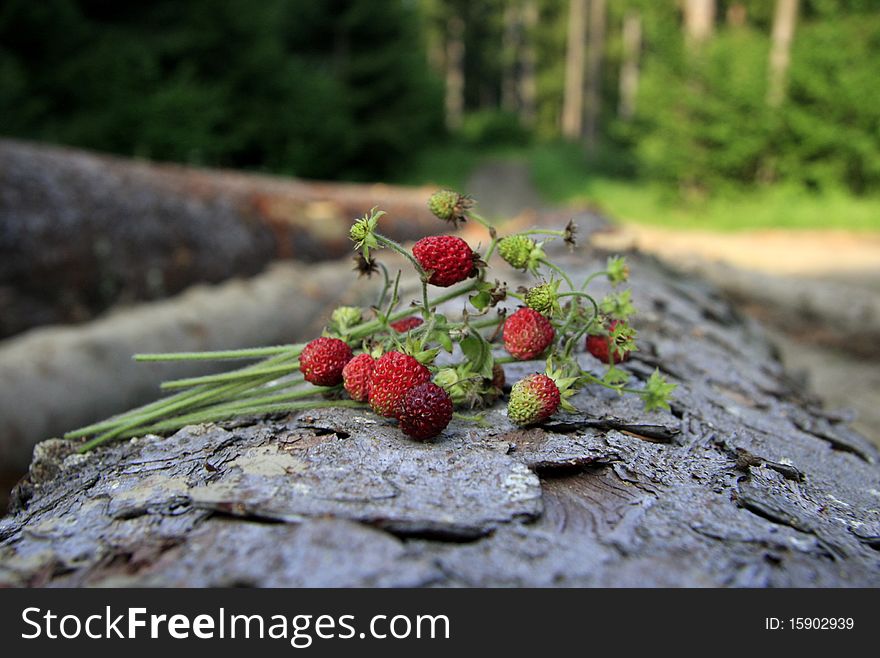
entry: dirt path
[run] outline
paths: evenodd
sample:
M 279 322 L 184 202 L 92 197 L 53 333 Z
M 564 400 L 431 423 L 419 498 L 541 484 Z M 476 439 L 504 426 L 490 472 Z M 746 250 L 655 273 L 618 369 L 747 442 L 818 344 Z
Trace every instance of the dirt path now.
M 628 224 L 594 238 L 595 245 L 610 250 L 636 249 L 655 255 L 672 268 L 710 279 L 739 303 L 742 309 L 770 327 L 785 365 L 833 408 L 853 409 L 858 417 L 853 425 L 880 445 L 880 234 L 839 231 L 803 231 L 769 230 L 728 233 L 705 231 L 677 231 L 659 227 Z M 476 170 L 469 181 L 468 192 L 476 196 L 487 215 L 512 217 L 526 208 L 540 208 L 543 204 L 524 163 L 489 162 Z

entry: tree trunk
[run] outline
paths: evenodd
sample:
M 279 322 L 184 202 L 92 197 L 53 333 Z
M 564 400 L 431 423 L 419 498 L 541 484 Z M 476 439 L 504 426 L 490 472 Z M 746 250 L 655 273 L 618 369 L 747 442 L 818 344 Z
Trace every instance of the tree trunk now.
M 772 45 L 769 60 L 769 75 L 767 101 L 770 106 L 777 107 L 781 105 L 785 98 L 786 76 L 790 61 L 791 46 L 794 35 L 798 9 L 798 0 L 777 0 L 772 29 Z
M 518 62 L 520 49 L 520 13 L 518 3 L 514 2 L 507 2 L 503 12 L 502 58 L 501 65 L 502 73 L 501 106 L 503 110 L 513 113 L 517 111 L 519 105 L 517 95 Z
M 619 99 L 618 113 L 621 119 L 627 121 L 632 119 L 635 114 L 639 81 L 639 62 L 641 47 L 641 18 L 639 12 L 629 12 L 624 16 L 622 36 L 622 61 L 620 74 Z
M 111 586 L 733 586 L 757 587 L 880 586 L 878 492 L 880 454 L 837 415 L 824 411 L 792 385 L 760 328 L 744 319 L 700 280 L 678 278 L 647 257 L 630 255 L 633 300 L 644 312 L 637 324 L 641 349 L 623 364 L 636 388 L 658 367 L 677 385 L 670 411 L 644 412 L 637 401 L 592 386 L 571 398 L 579 413 L 560 414 L 538 427 L 519 429 L 510 423 L 501 403 L 487 410 L 485 427 L 455 419 L 434 443 L 408 441 L 393 424 L 358 409 L 328 409 L 185 428 L 170 438 L 151 436 L 107 445 L 83 456 L 71 456 L 75 444 L 54 439 L 38 446 L 28 477 L 15 489 L 10 516 L 0 520 L 0 585 Z M 604 253 L 565 255 L 560 247 L 560 262 L 573 277 L 603 266 Z M 545 367 L 540 361 L 504 365 L 509 383 Z M 590 356 L 579 355 L 586 367 L 599 369 Z M 512 272 L 511 288 L 528 281 Z M 461 306 L 454 303 L 443 311 L 452 316 Z
M 563 137 L 573 140 L 580 140 L 583 134 L 583 112 L 587 10 L 587 0 L 570 0 L 565 68 L 565 78 L 564 95 L 561 121 Z
M 693 45 L 698 46 L 710 38 L 714 30 L 714 24 L 716 12 L 716 5 L 715 0 L 684 0 L 684 17 L 685 31 L 688 42 Z
M 464 111 L 464 95 L 465 77 L 464 66 L 465 48 L 464 35 L 465 25 L 463 19 L 458 16 L 452 16 L 447 23 L 446 60 L 446 91 L 445 95 L 446 123 L 448 129 L 454 131 L 461 127 Z
M 740 28 L 746 25 L 748 14 L 747 7 L 741 2 L 735 2 L 728 6 L 726 14 L 726 20 L 728 25 L 733 28 Z
M 598 146 L 599 136 L 599 121 L 601 112 L 602 94 L 602 60 L 604 49 L 606 25 L 606 7 L 605 0 L 590 0 L 590 10 L 588 52 L 585 130 L 585 147 L 588 154 L 595 154 Z
M 351 253 L 351 244 L 345 235 L 353 219 L 376 204 L 388 211 L 386 230 L 404 240 L 442 229 L 424 204 L 429 192 L 368 185 L 308 182 L 295 179 L 143 162 L 71 149 L 0 139 L 0 339 L 39 325 L 84 321 L 116 304 L 164 298 L 197 283 L 216 283 L 235 276 L 252 276 L 276 259 L 323 260 Z
M 525 0 L 522 10 L 522 52 L 521 67 L 519 79 L 519 97 L 521 122 L 526 126 L 533 126 L 536 120 L 537 110 L 537 58 L 535 42 L 537 37 L 536 32 L 539 20 L 539 12 L 536 0 Z

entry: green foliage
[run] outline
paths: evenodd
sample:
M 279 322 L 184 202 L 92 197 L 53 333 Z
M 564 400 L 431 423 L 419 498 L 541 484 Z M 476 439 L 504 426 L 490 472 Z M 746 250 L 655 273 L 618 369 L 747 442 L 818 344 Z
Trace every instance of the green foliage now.
M 458 137 L 465 145 L 491 147 L 500 145 L 509 146 L 526 145 L 530 138 L 530 134 L 522 125 L 516 113 L 493 110 L 483 110 L 471 113 L 465 117 L 463 124 L 459 131 Z
M 682 36 L 659 7 L 646 8 L 648 49 L 639 94 L 639 120 L 625 131 L 618 127 L 635 149 L 642 174 L 693 202 L 712 194 L 746 186 L 786 182 L 824 191 L 841 187 L 859 193 L 880 189 L 880 101 L 875 58 L 880 44 L 880 17 L 876 3 L 824 1 L 808 2 L 795 31 L 786 101 L 776 109 L 766 102 L 772 11 L 768 16 L 766 3 L 749 3 L 750 23 L 737 27 L 722 27 L 701 49 L 687 49 Z
M 438 85 L 429 74 L 423 52 L 418 46 L 418 16 L 412 8 L 395 0 L 330 0 L 318 3 L 307 0 L 267 0 L 257 3 L 244 0 L 132 3 L 108 3 L 86 0 L 8 1 L 0 11 L 0 103 L 4 133 L 159 159 L 261 169 L 319 177 L 379 177 L 406 159 L 414 144 L 439 131 L 442 107 Z

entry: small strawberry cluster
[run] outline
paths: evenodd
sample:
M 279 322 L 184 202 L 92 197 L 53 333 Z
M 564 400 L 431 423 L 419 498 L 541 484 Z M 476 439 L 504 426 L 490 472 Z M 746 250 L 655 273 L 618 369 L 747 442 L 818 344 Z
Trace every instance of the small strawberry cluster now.
M 629 318 L 635 313 L 630 292 L 619 287 L 629 279 L 624 258 L 609 258 L 605 269 L 591 274 L 577 286 L 565 270 L 548 258 L 545 248 L 554 239 L 575 245 L 575 226 L 571 222 L 562 230 L 534 229 L 500 237 L 496 229 L 475 211 L 472 198 L 444 189 L 429 199 L 431 213 L 455 228 L 470 219 L 486 227 L 489 246 L 478 251 L 456 235 L 429 236 L 417 241 L 409 251 L 379 231 L 383 211 L 375 209 L 355 221 L 349 233 L 356 250 L 357 269 L 363 276 L 381 272 L 383 283 L 369 320 L 361 308 L 341 307 L 334 311 L 323 335 L 301 345 L 212 352 L 135 355 L 138 360 L 148 361 L 264 358 L 259 363 L 226 373 L 164 382 L 163 389 L 183 389 L 168 398 L 68 434 L 70 438 L 91 437 L 82 450 L 114 438 L 172 431 L 189 423 L 221 420 L 240 416 L 332 406 L 366 407 L 379 416 L 396 420 L 404 434 L 420 441 L 437 437 L 455 416 L 480 422 L 481 414 L 466 416 L 454 410 L 487 408 L 504 395 L 506 362 L 545 360 L 545 368 L 512 384 L 507 405 L 509 421 L 522 426 L 543 422 L 559 410 L 574 411 L 570 398 L 585 386 L 596 385 L 641 396 L 647 409 L 666 408 L 672 388 L 657 371 L 639 388 L 628 388 L 629 372 L 619 366 L 637 347 Z M 401 271 L 394 278 L 374 255 L 384 248 L 398 253 L 409 262 L 421 282 L 421 298 L 404 305 L 400 291 Z M 488 274 L 494 257 L 536 279 L 534 285 L 511 290 Z M 587 292 L 589 283 L 600 276 L 610 281 L 612 292 L 598 301 Z M 581 366 L 578 356 L 580 345 L 606 368 L 600 376 Z M 451 319 L 438 310 L 458 297 L 466 301 L 463 313 Z M 499 354 L 492 344 L 500 337 L 507 354 Z M 431 299 L 432 288 L 449 289 Z M 510 300 L 518 307 L 509 313 Z

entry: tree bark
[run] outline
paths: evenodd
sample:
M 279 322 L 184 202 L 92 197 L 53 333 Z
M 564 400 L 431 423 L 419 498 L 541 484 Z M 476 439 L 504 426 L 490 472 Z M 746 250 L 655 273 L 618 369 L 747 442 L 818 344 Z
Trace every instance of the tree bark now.
M 518 110 L 518 62 L 521 44 L 520 8 L 516 2 L 508 2 L 503 9 L 502 62 L 501 106 L 503 110 L 513 113 Z
M 714 30 L 714 24 L 716 12 L 716 5 L 715 0 L 684 0 L 684 20 L 686 37 L 689 43 L 695 46 L 699 46 L 710 38 Z
M 63 148 L 0 139 L 0 339 L 39 325 L 84 321 L 114 305 L 168 297 L 196 283 L 216 283 L 235 276 L 252 276 L 276 259 L 323 260 L 352 253 L 347 231 L 353 219 L 376 204 L 390 213 L 383 220 L 386 232 L 404 240 L 444 229 L 425 207 L 429 191 L 368 185 L 321 183 L 276 177 L 148 163 Z
M 537 75 L 536 32 L 539 20 L 539 12 L 536 0 L 525 0 L 522 10 L 522 57 L 519 84 L 520 117 L 524 126 L 533 126 L 536 120 L 537 112 Z
M 790 62 L 791 45 L 794 37 L 798 8 L 798 0 L 777 0 L 772 29 L 772 45 L 769 59 L 768 76 L 768 87 L 767 102 L 772 107 L 779 107 L 785 99 L 786 81 L 787 72 Z
M 605 43 L 606 21 L 606 7 L 605 0 L 590 0 L 590 12 L 588 46 L 588 54 L 585 129 L 585 146 L 588 154 L 595 154 L 598 147 L 599 137 L 599 121 L 601 113 L 602 95 L 602 62 Z
M 570 0 L 568 24 L 564 94 L 561 122 L 563 136 L 572 140 L 580 140 L 583 134 L 583 114 L 587 10 L 587 0 Z
M 464 66 L 465 48 L 464 35 L 465 25 L 463 19 L 458 16 L 452 16 L 447 23 L 446 60 L 446 91 L 445 95 L 446 121 L 447 128 L 452 131 L 459 129 L 462 123 L 465 103 L 464 99 L 465 77 Z
M 190 427 L 168 438 L 153 436 L 107 445 L 82 457 L 71 454 L 76 445 L 54 439 L 38 446 L 28 477 L 14 491 L 11 515 L 0 520 L 0 584 L 26 586 L 693 586 L 879 586 L 880 513 L 877 506 L 880 454 L 837 415 L 823 410 L 791 384 L 760 328 L 744 319 L 711 288 L 695 279 L 680 279 L 649 259 L 632 253 L 630 263 L 640 347 L 623 365 L 637 388 L 658 367 L 677 385 L 670 411 L 644 412 L 637 401 L 591 386 L 571 399 L 580 412 L 559 415 L 538 427 L 522 429 L 511 425 L 501 404 L 487 411 L 485 428 L 455 420 L 435 442 L 408 441 L 394 425 L 360 410 L 332 409 Z M 558 256 L 573 277 L 602 266 L 605 254 Z M 504 365 L 509 383 L 544 367 L 540 361 Z M 579 355 L 586 368 L 599 369 L 586 353 Z M 511 287 L 528 281 L 512 272 Z
M 641 47 L 641 18 L 639 13 L 634 11 L 626 14 L 623 21 L 622 40 L 622 60 L 619 85 L 619 100 L 618 113 L 620 118 L 626 121 L 631 120 L 635 115 L 639 81 L 639 62 Z

